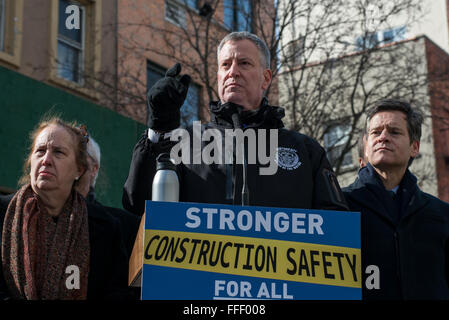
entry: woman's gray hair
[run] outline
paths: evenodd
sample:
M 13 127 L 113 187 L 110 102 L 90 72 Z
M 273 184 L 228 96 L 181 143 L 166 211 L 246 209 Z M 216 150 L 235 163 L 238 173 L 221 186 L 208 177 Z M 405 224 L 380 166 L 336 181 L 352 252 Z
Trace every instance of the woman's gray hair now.
M 223 38 L 219 45 L 217 49 L 217 62 L 221 50 L 224 45 L 229 41 L 233 41 L 248 40 L 254 43 L 258 49 L 261 60 L 261 64 L 266 67 L 264 68 L 270 69 L 270 63 L 271 57 L 270 52 L 265 42 L 258 37 L 256 35 L 246 31 L 242 31 L 238 32 L 234 32 L 230 33 Z
M 91 137 L 89 137 L 89 140 L 87 144 L 87 153 L 98 166 L 98 168 L 100 168 L 101 154 L 100 148 L 97 142 Z M 96 181 L 98 174 L 99 170 L 98 170 L 91 184 L 92 187 L 95 187 Z

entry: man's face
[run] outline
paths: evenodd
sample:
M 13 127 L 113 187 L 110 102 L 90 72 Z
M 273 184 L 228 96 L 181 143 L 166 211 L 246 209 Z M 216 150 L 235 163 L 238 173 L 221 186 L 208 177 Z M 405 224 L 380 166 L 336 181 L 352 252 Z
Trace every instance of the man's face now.
M 272 75 L 271 70 L 267 69 L 262 65 L 258 49 L 254 43 L 249 40 L 241 40 L 237 41 L 227 41 L 219 53 L 218 62 L 218 71 L 217 76 L 219 97 L 222 103 L 231 102 L 241 105 L 246 110 L 253 110 L 259 108 L 264 92 L 270 84 Z
M 403 169 L 407 168 L 408 162 L 410 157 L 416 157 L 419 152 L 419 142 L 415 141 L 411 143 L 407 127 L 407 122 L 406 115 L 399 111 L 383 111 L 374 115 L 369 122 L 369 127 L 366 148 L 366 154 L 372 166 L 381 170 L 397 169 Z

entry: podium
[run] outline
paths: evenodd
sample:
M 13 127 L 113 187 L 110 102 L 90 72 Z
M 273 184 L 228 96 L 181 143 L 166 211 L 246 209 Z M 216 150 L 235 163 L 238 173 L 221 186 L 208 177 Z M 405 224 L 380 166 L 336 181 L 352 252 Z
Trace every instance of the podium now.
M 361 258 L 360 213 L 322 210 L 194 203 L 147 201 L 129 263 L 129 286 L 141 289 L 141 300 L 220 300 L 237 299 L 350 300 L 361 300 Z
M 141 287 L 142 283 L 142 277 L 143 255 L 144 238 L 145 218 L 145 214 L 143 214 L 141 220 L 135 242 L 133 248 L 132 253 L 129 260 L 129 268 L 128 285 L 132 287 Z

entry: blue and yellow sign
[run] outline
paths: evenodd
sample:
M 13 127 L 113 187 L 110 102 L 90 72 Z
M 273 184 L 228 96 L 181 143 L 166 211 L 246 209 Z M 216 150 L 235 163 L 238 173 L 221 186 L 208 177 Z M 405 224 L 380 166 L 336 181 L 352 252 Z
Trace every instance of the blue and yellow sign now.
M 156 202 L 147 200 L 145 218 L 144 257 L 142 291 L 142 299 L 178 299 L 182 300 L 239 299 L 339 299 L 361 299 L 360 213 L 351 212 L 221 205 L 190 203 Z

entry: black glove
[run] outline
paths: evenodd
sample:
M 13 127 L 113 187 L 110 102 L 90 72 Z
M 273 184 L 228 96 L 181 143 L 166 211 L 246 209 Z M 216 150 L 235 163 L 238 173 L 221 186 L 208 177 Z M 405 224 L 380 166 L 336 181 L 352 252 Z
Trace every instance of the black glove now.
M 150 128 L 158 131 L 167 132 L 179 127 L 180 123 L 180 109 L 187 95 L 187 93 L 191 79 L 190 75 L 184 75 L 180 77 L 176 77 L 180 74 L 181 69 L 181 65 L 177 63 L 167 71 L 165 77 L 157 81 L 149 90 L 147 94 L 147 126 Z

